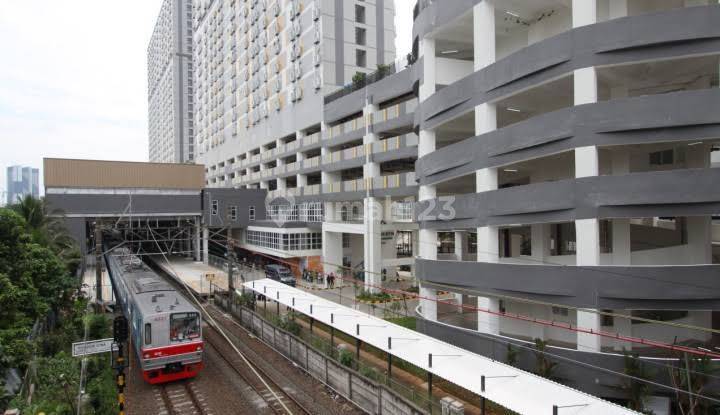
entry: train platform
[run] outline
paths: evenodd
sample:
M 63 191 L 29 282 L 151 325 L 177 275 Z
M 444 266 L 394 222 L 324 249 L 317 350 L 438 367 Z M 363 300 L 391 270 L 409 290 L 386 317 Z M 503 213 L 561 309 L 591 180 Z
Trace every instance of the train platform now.
M 83 275 L 82 290 L 91 301 L 95 302 L 97 298 L 96 291 L 96 271 L 94 265 L 88 265 Z M 103 269 L 102 294 L 103 303 L 114 303 L 114 296 L 109 275 L 106 269 Z
M 228 284 L 228 280 L 226 272 L 215 267 L 190 259 L 178 257 L 168 257 L 169 263 L 163 258 L 154 258 L 154 263 L 169 275 L 176 275 L 181 281 L 192 289 L 197 294 L 201 296 L 207 296 L 216 288 L 226 289 Z
M 372 346 L 423 369 L 430 373 L 488 399 L 519 414 L 556 413 L 561 409 L 565 413 L 592 415 L 637 414 L 636 412 L 566 386 L 466 350 L 343 305 L 338 304 L 307 292 L 269 279 L 245 282 L 244 287 L 268 298 Z

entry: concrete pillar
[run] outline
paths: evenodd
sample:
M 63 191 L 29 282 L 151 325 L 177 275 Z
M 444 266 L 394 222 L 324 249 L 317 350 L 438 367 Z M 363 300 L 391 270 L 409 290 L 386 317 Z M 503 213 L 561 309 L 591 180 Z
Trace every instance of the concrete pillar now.
M 322 251 L 323 261 L 323 269 L 325 273 L 335 272 L 337 275 L 338 271 L 338 266 L 342 266 L 343 262 L 342 239 L 342 233 L 323 231 Z
M 495 62 L 496 58 L 495 9 L 493 2 L 484 1 L 475 5 L 473 9 L 473 16 L 474 70 L 478 71 Z M 477 262 L 498 262 L 498 228 L 493 226 L 486 226 L 477 228 Z M 485 103 L 475 107 L 475 134 L 478 136 L 497 129 L 497 120 L 496 107 L 494 103 Z M 497 168 L 488 168 L 476 171 L 476 190 L 479 193 L 498 189 L 497 174 Z M 493 334 L 499 334 L 499 321 L 497 316 L 478 310 L 478 331 Z M 480 310 L 489 310 L 496 313 L 499 309 L 499 302 L 496 298 L 477 297 L 477 305 Z
M 463 310 L 463 301 L 464 295 L 461 293 L 454 293 L 455 300 L 457 304 L 457 312 L 460 314 L 462 314 Z
M 468 236 L 466 231 L 456 231 L 454 235 L 455 235 L 455 255 L 457 261 L 466 261 L 468 254 Z
M 194 260 L 198 262 L 202 261 L 202 235 L 200 219 L 196 217 L 195 221 L 194 238 Z
M 308 185 L 307 175 L 303 174 L 298 174 L 296 175 L 297 187 L 299 188 L 304 187 Z
M 498 228 L 495 226 L 484 226 L 477 229 L 478 233 L 477 238 L 477 260 L 480 262 L 492 262 L 494 263 L 499 261 L 499 251 Z M 498 173 L 496 168 L 488 168 L 476 171 L 476 182 L 477 192 L 480 193 L 497 189 L 497 175 Z
M 609 0 L 608 19 L 612 19 L 624 17 L 628 15 L 628 0 Z
M 600 264 L 600 255 L 599 222 L 597 218 L 576 220 L 576 243 L 577 254 L 576 265 L 581 266 L 596 266 Z M 595 67 L 578 69 L 574 71 L 574 105 L 579 105 L 595 103 L 598 99 L 597 74 Z M 593 146 L 575 149 L 575 162 L 576 178 L 595 176 L 599 175 L 599 161 L 597 148 Z M 576 28 L 597 23 L 597 0 L 572 0 L 573 27 Z M 600 330 L 600 316 L 591 310 L 587 311 L 577 310 L 577 325 L 582 328 L 596 331 Z M 578 350 L 599 351 L 601 347 L 601 339 L 598 335 L 577 333 L 577 346 Z
M 497 335 L 500 331 L 500 325 L 499 316 L 496 314 L 490 314 L 499 312 L 499 301 L 497 298 L 485 297 L 477 297 L 478 319 L 478 327 L 477 329 L 479 332 Z
M 540 264 L 545 262 L 550 255 L 549 229 L 547 224 L 533 224 L 531 227 L 531 254 L 534 263 Z
M 425 100 L 435 93 L 436 87 L 436 46 L 435 39 L 425 38 L 420 40 L 420 56 L 423 60 L 423 73 L 422 82 L 419 88 L 419 101 L 421 102 Z
M 572 8 L 573 26 L 574 28 L 597 23 L 597 0 L 572 0 Z
M 496 57 L 495 20 L 495 8 L 493 3 L 488 1 L 484 1 L 475 5 L 473 9 L 473 25 L 474 31 L 473 35 L 474 47 L 474 70 L 477 71 L 495 62 Z
M 631 265 L 631 227 L 629 219 L 622 218 L 612 219 L 612 256 L 614 265 Z M 630 173 L 630 155 L 628 151 L 621 150 L 612 152 L 612 175 L 625 175 Z
M 577 315 L 577 327 L 587 330 L 592 330 L 596 332 L 601 330 L 601 315 L 591 310 L 585 311 L 578 308 Z M 592 334 L 578 333 L 577 338 L 577 349 L 581 351 L 598 352 L 601 350 L 601 337 L 597 335 Z
M 208 255 L 209 257 L 209 230 L 206 226 L 203 229 L 203 256 L 202 254 L 204 264 L 207 265 L 209 260 Z
M 382 264 L 381 217 L 382 208 L 378 199 L 371 197 L 364 198 L 364 226 L 365 230 L 364 239 L 364 256 L 365 280 L 366 290 L 377 292 L 382 283 Z
M 276 181 L 277 185 L 277 190 L 286 190 L 287 188 L 287 179 L 285 178 L 278 177 Z
M 712 264 L 712 220 L 710 216 L 695 216 L 687 218 L 687 233 L 689 250 L 692 256 L 690 260 L 692 264 Z
M 436 68 L 435 39 L 424 38 L 420 40 L 420 55 L 423 59 L 423 73 L 422 82 L 419 88 L 419 101 L 423 102 L 436 92 Z M 420 229 L 418 239 L 418 251 L 421 258 L 431 260 L 437 260 L 437 232 L 429 229 Z M 420 284 L 420 301 L 423 317 L 429 320 L 437 321 L 437 291 Z M 436 147 L 436 133 L 431 130 L 420 130 L 418 138 L 418 159 L 434 151 Z M 418 192 L 418 200 L 422 201 L 436 198 L 436 186 L 420 186 Z
M 421 298 L 420 301 L 421 310 L 422 314 L 425 319 L 433 321 L 437 321 L 437 290 L 430 288 L 421 285 L 419 294 Z
M 477 262 L 495 263 L 499 261 L 499 250 L 498 227 L 494 226 L 486 226 L 477 228 Z M 499 317 L 494 314 L 489 314 L 487 310 L 494 313 L 499 311 L 499 300 L 495 298 L 477 296 L 478 313 L 477 317 L 478 325 L 478 331 L 493 334 L 499 334 Z M 476 172 L 476 184 L 478 193 L 497 189 L 497 169 L 493 168 L 486 168 Z

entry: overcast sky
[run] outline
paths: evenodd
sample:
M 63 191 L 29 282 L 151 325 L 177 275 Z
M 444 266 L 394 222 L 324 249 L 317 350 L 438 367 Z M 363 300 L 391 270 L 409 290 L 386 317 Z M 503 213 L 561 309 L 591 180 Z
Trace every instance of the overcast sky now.
M 162 0 L 126 0 L 121 2 L 108 0 L 0 0 L 0 144 L 0 190 L 5 188 L 5 171 L 7 166 L 19 164 L 41 168 L 42 157 L 57 157 L 146 161 L 147 157 L 146 49 Z M 415 0 L 396 0 L 397 47 L 400 54 L 407 54 L 410 50 L 411 10 Z

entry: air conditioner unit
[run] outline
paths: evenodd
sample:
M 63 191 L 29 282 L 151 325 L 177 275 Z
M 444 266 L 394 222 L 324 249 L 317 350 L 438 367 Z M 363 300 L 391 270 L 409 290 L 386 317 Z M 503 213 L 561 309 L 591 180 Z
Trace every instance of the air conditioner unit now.
M 322 56 L 321 54 L 319 45 L 315 47 L 313 55 L 313 62 L 314 66 L 319 67 L 322 61 Z
M 319 20 L 319 19 L 321 15 L 321 11 L 319 3 L 316 1 L 314 2 L 313 3 L 312 14 L 313 20 Z
M 281 51 L 281 47 L 280 43 L 278 39 L 275 39 L 273 42 L 273 49 L 276 55 L 279 55 Z
M 321 31 L 319 25 L 315 25 L 314 32 L 314 42 L 315 44 L 319 44 L 321 40 Z
M 294 88 L 293 88 L 289 90 L 289 99 L 291 102 L 295 102 L 296 100 L 296 92 Z
M 298 80 L 302 78 L 302 68 L 300 62 L 296 62 L 294 66 L 295 68 L 295 75 L 297 80 Z
M 273 8 L 272 10 L 275 17 L 276 15 L 276 17 L 280 15 L 280 5 L 278 0 L 273 6 Z
M 301 86 L 300 85 L 296 85 L 295 88 L 295 92 L 296 100 L 298 101 L 302 99 L 303 94 L 303 90 Z
M 291 81 L 294 81 L 296 78 L 294 65 L 292 65 L 288 67 L 288 76 Z
M 300 21 L 295 21 L 293 24 L 293 35 L 296 37 L 300 37 L 302 33 L 302 27 L 300 23 Z
M 315 90 L 320 90 L 322 86 L 322 82 L 321 75 L 319 71 L 316 71 L 313 77 L 313 83 Z
M 281 91 L 282 87 L 282 79 L 279 77 L 277 77 L 275 81 L 275 92 L 278 93 Z

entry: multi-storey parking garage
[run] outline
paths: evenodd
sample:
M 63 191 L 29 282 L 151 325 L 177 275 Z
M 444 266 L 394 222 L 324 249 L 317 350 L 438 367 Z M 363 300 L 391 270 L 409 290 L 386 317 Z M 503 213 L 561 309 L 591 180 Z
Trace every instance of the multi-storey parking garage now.
M 627 339 L 639 338 L 711 349 L 718 345 L 715 329 L 720 328 L 717 311 L 720 305 L 718 226 L 712 219 L 720 213 L 719 170 L 713 168 L 720 146 L 719 34 L 720 7 L 709 1 L 640 0 L 510 1 L 420 1 L 415 10 L 415 49 L 419 57 L 419 102 L 414 123 L 420 134 L 416 174 L 420 187 L 416 218 L 421 227 L 416 277 L 420 278 L 425 331 L 448 340 L 463 338 L 464 346 L 485 351 L 493 335 L 522 340 L 542 339 L 576 358 L 622 369 L 614 353 L 626 349 L 655 356 L 661 351 Z M 437 290 L 451 291 L 468 309 L 436 305 Z M 610 396 L 616 395 L 594 377 L 583 387 Z M 598 336 L 598 332 L 615 333 L 624 340 Z M 505 317 L 518 314 L 530 320 Z M 555 323 L 585 330 L 570 330 Z
M 720 6 L 710 0 L 521 0 L 498 2 L 474 0 L 420 0 L 414 10 L 414 49 L 408 61 L 385 67 L 329 95 L 321 96 L 348 82 L 353 70 L 367 71 L 336 54 L 347 41 L 339 37 L 344 24 L 364 28 L 366 16 L 375 16 L 377 39 L 389 18 L 388 4 L 358 2 L 350 9 L 345 2 L 310 2 L 311 8 L 296 8 L 293 3 L 252 2 L 237 9 L 210 2 L 196 24 L 201 66 L 196 78 L 206 93 L 199 92 L 200 150 L 208 187 L 267 188 L 269 205 L 237 212 L 247 224 L 236 236 L 243 248 L 287 260 L 298 258 L 298 268 L 350 269 L 374 288 L 400 267 L 411 267 L 420 284 L 420 330 L 479 353 L 504 358 L 508 342 L 520 348 L 538 338 L 558 356 L 587 365 L 560 367 L 558 376 L 574 386 L 604 397 L 624 398 L 620 378 L 589 369 L 587 364 L 623 372 L 623 349 L 662 359 L 678 357 L 672 345 L 712 351 L 718 343 L 720 227 L 713 219 L 719 216 L 720 109 Z M 207 190 L 208 228 L 227 217 L 222 194 Z M 517 364 L 532 370 L 531 351 Z M 260 44 L 247 54 L 235 44 Z M 218 51 L 224 48 L 231 65 L 226 69 Z M 295 50 L 293 44 L 317 44 L 318 48 Z M 267 53 L 270 43 L 269 35 L 281 45 Z M 259 72 L 265 58 L 272 71 Z M 255 13 L 259 24 L 247 21 Z

